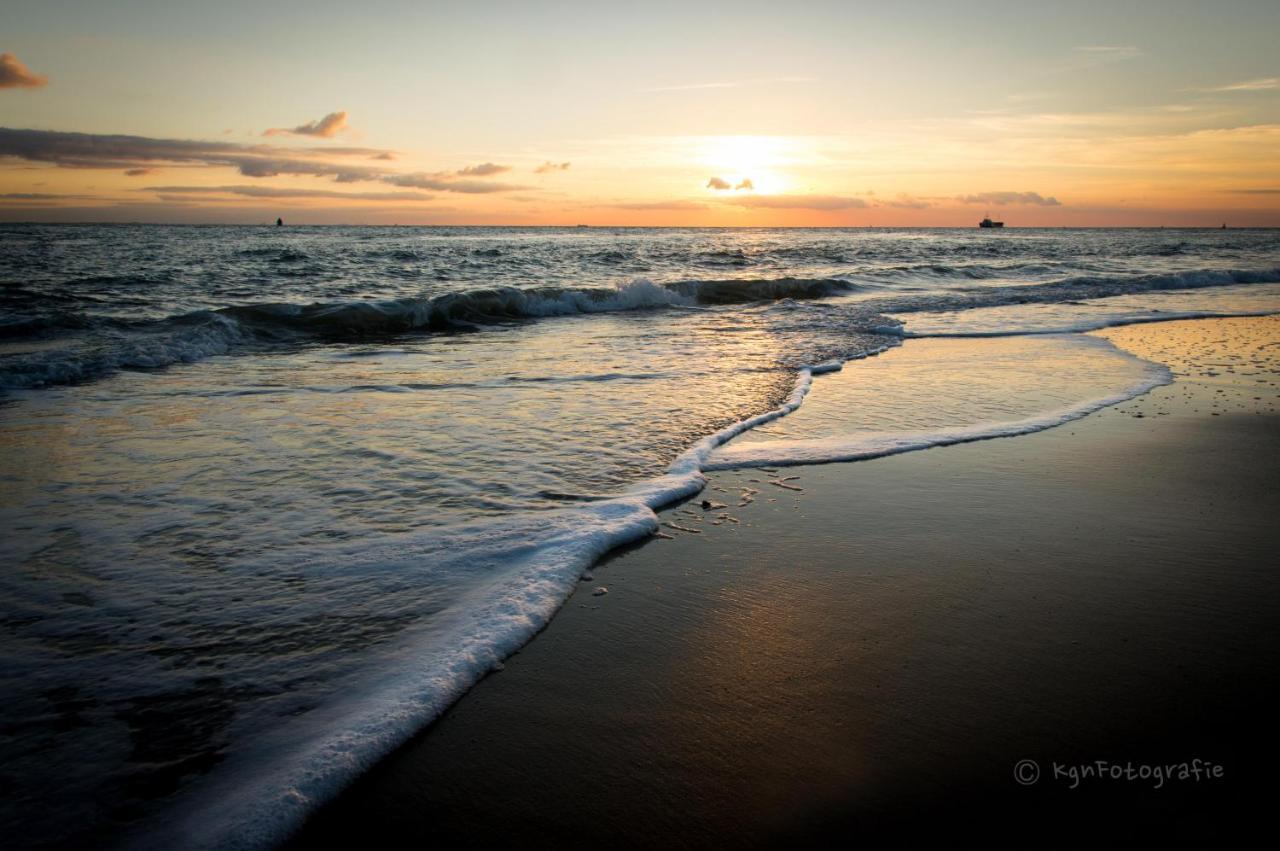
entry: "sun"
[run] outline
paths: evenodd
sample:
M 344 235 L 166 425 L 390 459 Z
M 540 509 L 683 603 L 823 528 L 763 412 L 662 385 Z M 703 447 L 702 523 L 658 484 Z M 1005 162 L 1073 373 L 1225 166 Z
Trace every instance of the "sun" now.
M 786 188 L 787 182 L 777 168 L 789 160 L 787 140 L 782 137 L 746 135 L 729 136 L 709 137 L 704 141 L 699 159 L 715 175 L 735 186 L 749 185 L 752 190 L 737 190 L 769 194 L 780 192 Z

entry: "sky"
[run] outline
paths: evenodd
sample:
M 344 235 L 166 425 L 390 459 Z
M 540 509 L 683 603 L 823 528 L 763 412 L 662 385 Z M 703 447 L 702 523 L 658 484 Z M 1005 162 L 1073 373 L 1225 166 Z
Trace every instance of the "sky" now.
M 987 214 L 1015 226 L 1280 226 L 1280 2 L 1262 2 L 897 2 L 526 2 L 268 1 L 242 2 L 6 0 L 0 36 L 0 220 L 258 223 L 281 217 L 291 223 L 746 226 L 971 226 Z

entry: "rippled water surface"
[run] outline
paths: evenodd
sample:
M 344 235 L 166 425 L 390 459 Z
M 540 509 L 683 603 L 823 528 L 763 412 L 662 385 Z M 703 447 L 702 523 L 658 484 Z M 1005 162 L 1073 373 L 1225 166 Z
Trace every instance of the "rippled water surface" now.
M 818 378 L 812 403 L 729 444 L 834 436 L 856 428 L 906 432 L 1022 419 L 1136 386 L 1151 370 L 1103 342 L 1065 332 L 1177 316 L 1280 310 L 1280 239 L 1274 231 L 932 231 L 0 226 L 0 715 L 0 831 L 38 843 L 87 843 L 95 833 L 217 841 L 232 835 L 267 844 L 360 769 L 432 717 L 550 617 L 584 567 L 610 546 L 648 534 L 656 502 L 696 490 L 702 438 L 800 399 L 812 366 L 887 352 Z M 1027 335 L 990 339 L 917 341 L 913 336 Z

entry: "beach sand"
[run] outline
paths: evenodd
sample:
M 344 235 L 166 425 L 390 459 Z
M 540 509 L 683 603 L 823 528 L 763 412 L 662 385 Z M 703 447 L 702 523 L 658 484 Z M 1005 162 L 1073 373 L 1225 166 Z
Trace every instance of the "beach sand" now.
M 387 759 L 311 820 L 294 844 L 297 848 L 375 845 L 399 841 L 469 847 L 791 847 L 845 841 L 897 844 L 970 838 L 1038 845 L 1219 842 L 1266 824 L 1280 769 L 1270 701 L 1280 678 L 1279 455 L 1280 320 L 1273 317 L 1152 324 L 1099 332 L 1132 352 L 1170 364 L 1178 380 L 1133 401 L 1038 434 L 946 447 L 856 463 L 716 473 L 697 500 L 662 512 L 668 535 L 614 554 L 598 566 L 542 634 L 417 738 Z M 1108 776 L 1072 783 L 1067 768 L 1101 760 Z M 1178 766 L 1199 759 L 1211 764 L 1199 780 L 1177 778 Z M 1025 785 L 1014 778 L 1022 759 L 1036 762 L 1039 780 Z M 1175 767 L 1163 785 L 1141 775 L 1146 766 Z M 1110 766 L 1131 764 L 1138 778 L 1113 778 Z M 750 505 L 738 506 L 743 487 L 760 490 Z M 703 497 L 727 503 L 728 509 L 700 510 Z

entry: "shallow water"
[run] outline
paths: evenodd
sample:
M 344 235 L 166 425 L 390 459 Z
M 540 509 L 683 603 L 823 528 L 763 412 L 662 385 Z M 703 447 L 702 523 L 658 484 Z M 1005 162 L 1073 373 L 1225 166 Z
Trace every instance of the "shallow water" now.
M 547 621 L 585 567 L 609 547 L 650 533 L 656 504 L 698 490 L 701 467 L 747 462 L 740 448 L 794 440 L 816 442 L 872 430 L 892 447 L 959 431 L 1047 421 L 1166 380 L 1159 368 L 1069 331 L 1179 315 L 1280 311 L 1280 241 L 1273 231 L 871 231 L 61 227 L 0 227 L 0 529 L 2 601 L 0 827 L 37 845 L 129 830 L 148 840 L 268 845 L 351 776 L 422 725 Z M 848 360 L 843 372 L 817 375 L 809 403 L 714 450 L 750 417 L 793 409 L 809 385 L 810 366 Z M 911 336 L 1028 333 L 1045 336 L 916 341 Z

